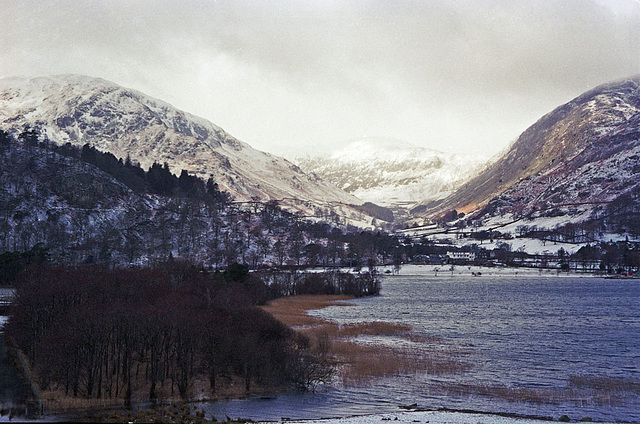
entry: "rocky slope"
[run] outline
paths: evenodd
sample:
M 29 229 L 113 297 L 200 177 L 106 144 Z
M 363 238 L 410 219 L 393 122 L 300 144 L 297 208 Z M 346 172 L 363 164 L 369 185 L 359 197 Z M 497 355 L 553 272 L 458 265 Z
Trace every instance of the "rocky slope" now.
M 449 154 L 416 146 L 394 139 L 365 138 L 353 141 L 340 150 L 327 157 L 312 157 L 300 159 L 296 161 L 305 172 L 312 173 L 363 200 L 386 206 L 399 206 L 412 207 L 423 201 L 435 201 L 451 195 L 456 189 L 482 169 L 487 161 L 483 158 L 457 154 Z
M 631 192 L 640 182 L 639 142 L 640 126 L 640 94 L 638 76 L 597 87 L 550 112 L 525 131 L 502 157 L 450 196 L 440 201 L 423 203 L 413 210 L 417 216 L 438 217 L 453 209 L 465 212 L 481 209 L 489 204 L 485 212 L 498 213 L 515 212 L 519 214 L 527 214 L 533 211 L 573 206 L 578 204 L 595 206 L 611 201 Z
M 166 162 L 178 173 L 183 169 L 205 179 L 213 177 L 222 190 L 229 192 L 237 201 L 263 200 L 281 200 L 284 206 L 307 213 L 319 213 L 317 208 L 325 208 L 346 215 L 345 204 L 363 204 L 359 199 L 302 172 L 297 166 L 282 158 L 256 150 L 236 139 L 208 121 L 181 111 L 164 102 L 104 80 L 77 75 L 60 75 L 33 79 L 9 78 L 0 80 L 0 129 L 15 133 L 27 126 L 35 127 L 52 141 L 59 144 L 70 143 L 77 146 L 88 144 L 121 158 L 129 157 L 138 162 L 146 169 L 155 162 Z

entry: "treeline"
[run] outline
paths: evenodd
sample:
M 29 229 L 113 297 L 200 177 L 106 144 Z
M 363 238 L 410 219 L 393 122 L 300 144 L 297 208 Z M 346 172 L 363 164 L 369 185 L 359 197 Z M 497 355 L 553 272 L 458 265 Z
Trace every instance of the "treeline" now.
M 594 207 L 592 215 L 588 220 L 578 223 L 569 223 L 553 228 L 540 228 L 533 226 L 522 225 L 517 228 L 518 235 L 552 241 L 558 241 L 572 243 L 592 243 L 602 238 L 604 233 L 627 234 L 634 238 L 640 238 L 640 188 L 636 187 L 618 197 L 609 203 Z M 547 216 L 560 216 L 564 214 L 556 209 L 548 212 Z
M 78 149 L 68 144 L 60 146 L 38 138 L 37 132 L 27 129 L 16 139 L 5 133 L 0 133 L 0 252 L 27 252 L 40 243 L 47 250 L 53 262 L 66 265 L 88 264 L 151 265 L 173 257 L 215 268 L 227 267 L 235 262 L 246 263 L 252 268 L 334 266 L 367 267 L 371 263 L 388 263 L 401 257 L 403 248 L 396 237 L 383 233 L 346 228 L 320 222 L 286 211 L 275 202 L 229 202 L 228 196 L 217 191 L 214 181 L 205 182 L 184 172 L 179 177 L 172 174 L 168 166 L 156 164 L 146 171 L 127 160 L 116 159 L 113 155 L 99 152 L 88 146 Z
M 7 334 L 14 339 L 29 359 L 42 389 L 63 391 L 67 396 L 90 398 L 113 398 L 131 401 L 168 399 L 177 396 L 188 400 L 206 388 L 212 396 L 235 380 L 242 381 L 247 392 L 256 384 L 269 387 L 293 386 L 304 389 L 327 379 L 332 371 L 322 357 L 311 352 L 308 338 L 293 331 L 254 305 L 262 299 L 258 294 L 270 292 L 268 286 L 242 266 L 234 266 L 224 272 L 210 272 L 184 263 L 172 261 L 153 268 L 135 268 L 121 269 L 90 266 L 73 269 L 61 267 L 33 267 L 21 274 L 17 285 L 13 313 L 6 327 Z M 198 386 L 197 381 L 208 381 L 207 387 Z
M 355 273 L 337 271 L 319 272 L 290 272 L 275 270 L 262 271 L 257 273 L 268 288 L 268 292 L 271 299 L 287 296 L 309 294 L 313 295 L 322 294 L 332 295 L 337 294 L 344 294 L 356 297 L 376 295 L 380 294 L 380 276 L 374 268 L 368 271 Z
M 154 163 L 146 172 L 139 164 L 127 158 L 125 160 L 116 158 L 112 153 L 102 152 L 87 144 L 79 148 L 68 143 L 62 146 L 56 144 L 44 138 L 34 128 L 25 128 L 16 138 L 28 148 L 38 147 L 61 155 L 65 157 L 71 157 L 95 166 L 124 184 L 131 189 L 138 193 L 150 193 L 169 196 L 181 196 L 204 200 L 226 203 L 230 200 L 230 195 L 219 190 L 218 184 L 211 178 L 205 181 L 182 170 L 180 176 L 173 175 L 167 163 L 162 164 Z M 0 148 L 7 148 L 15 141 L 11 135 L 0 129 Z
M 610 231 L 618 233 L 622 233 L 626 232 L 636 238 L 640 238 L 640 187 L 635 187 L 630 191 L 620 196 L 606 206 L 603 212 L 599 213 L 597 211 L 594 221 L 594 226 L 596 230 L 601 232 Z
M 0 286 L 9 286 L 14 284 L 16 279 L 20 272 L 30 266 L 37 265 L 42 265 L 48 262 L 48 250 L 41 244 L 37 244 L 30 250 L 23 252 L 5 252 L 0 255 Z
M 619 242 L 601 242 L 584 246 L 572 255 L 568 255 L 566 263 L 570 260 L 574 263 L 576 267 L 580 265 L 585 269 L 589 263 L 598 262 L 598 270 L 608 273 L 617 273 L 635 271 L 640 270 L 640 243 L 632 243 L 625 241 Z

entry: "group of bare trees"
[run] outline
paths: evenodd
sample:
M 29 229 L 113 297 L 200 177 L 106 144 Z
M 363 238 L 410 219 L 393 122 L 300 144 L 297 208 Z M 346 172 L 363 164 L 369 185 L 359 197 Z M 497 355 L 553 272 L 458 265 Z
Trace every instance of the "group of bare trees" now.
M 196 380 L 209 381 L 208 389 L 214 394 L 222 381 L 241 380 L 248 391 L 254 383 L 266 386 L 294 385 L 303 388 L 315 382 L 309 371 L 321 367 L 328 373 L 328 367 L 309 350 L 309 341 L 253 305 L 256 301 L 245 287 L 258 282 L 245 272 L 210 273 L 183 263 L 172 262 L 155 268 L 122 269 L 93 266 L 78 268 L 31 268 L 22 275 L 17 285 L 14 310 L 6 329 L 31 361 L 43 389 L 63 390 L 69 396 L 92 398 L 117 398 L 125 401 L 166 398 L 177 396 L 187 399 L 193 396 Z
M 355 273 L 343 272 L 337 270 L 319 273 L 313 272 L 308 273 L 291 271 L 269 270 L 259 272 L 260 279 L 267 284 L 270 298 L 274 298 L 292 295 L 315 294 L 343 294 L 360 297 L 380 294 L 380 277 L 374 268 L 364 272 Z

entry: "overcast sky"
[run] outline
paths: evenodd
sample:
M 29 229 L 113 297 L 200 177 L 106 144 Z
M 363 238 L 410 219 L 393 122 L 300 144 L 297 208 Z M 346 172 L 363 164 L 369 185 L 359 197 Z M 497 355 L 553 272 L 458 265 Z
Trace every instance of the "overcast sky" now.
M 135 0 L 0 0 L 0 77 L 16 75 L 37 76 L 72 72 L 104 78 L 169 102 L 179 108 L 208 119 L 236 137 L 260 149 L 291 157 L 301 154 L 326 153 L 357 137 L 391 137 L 421 146 L 441 150 L 490 155 L 502 149 L 542 115 L 596 85 L 640 72 L 640 0 L 387 0 L 264 0 L 195 1 Z

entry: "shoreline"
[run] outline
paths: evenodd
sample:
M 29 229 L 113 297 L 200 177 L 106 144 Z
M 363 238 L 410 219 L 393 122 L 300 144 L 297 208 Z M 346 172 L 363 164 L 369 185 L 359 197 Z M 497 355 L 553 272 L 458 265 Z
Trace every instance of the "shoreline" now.
M 424 275 L 441 276 L 445 277 L 450 276 L 478 276 L 476 277 L 491 276 L 528 277 L 570 277 L 593 278 L 606 278 L 614 274 L 607 274 L 600 271 L 587 272 L 572 270 L 565 270 L 549 268 L 538 268 L 507 266 L 488 266 L 461 264 L 403 264 L 399 271 L 399 275 Z M 382 266 L 378 268 L 382 274 L 389 275 L 393 275 L 393 266 Z
M 353 306 L 348 302 L 355 299 L 349 296 L 305 295 L 279 298 L 268 303 L 263 309 L 294 330 L 308 337 L 311 343 L 311 350 L 323 360 L 334 366 L 334 377 L 331 384 L 337 383 L 347 387 L 356 387 L 365 384 L 368 380 L 400 374 L 409 375 L 421 373 L 444 376 L 458 375 L 471 367 L 466 351 L 451 344 L 439 337 L 417 334 L 410 325 L 383 321 L 368 321 L 346 324 L 341 324 L 318 317 L 309 315 L 309 311 L 319 310 L 331 306 Z M 400 345 L 392 345 L 381 343 L 362 343 L 357 340 L 361 337 L 373 338 L 380 337 L 390 337 L 405 341 Z M 445 344 L 448 349 L 440 349 Z
M 353 306 L 354 297 L 343 295 L 304 295 L 300 296 L 291 296 L 275 299 L 261 308 L 294 330 L 309 336 L 312 345 L 318 341 L 318 336 L 324 332 L 334 338 L 334 346 L 339 338 L 347 341 L 360 335 L 389 335 L 407 337 L 411 334 L 411 327 L 387 323 L 389 326 L 380 325 L 375 327 L 370 323 L 340 325 L 329 320 L 310 315 L 309 312 L 323 309 L 330 306 Z M 379 413 L 369 415 L 347 416 L 335 418 L 288 420 L 289 422 L 305 424 L 331 424 L 335 423 L 358 424 L 376 421 L 394 420 L 398 417 L 398 422 L 423 422 L 428 421 L 433 424 L 442 422 L 452 423 L 471 422 L 471 416 L 476 414 L 486 418 L 472 420 L 478 423 L 528 423 L 530 419 L 532 423 L 557 421 L 559 417 L 541 417 L 504 413 L 497 413 L 467 410 L 441 409 L 426 409 L 397 406 L 404 411 Z M 451 414 L 464 414 L 462 421 L 453 420 Z M 247 396 L 232 396 L 218 400 L 243 399 Z M 570 417 L 572 422 L 584 420 L 584 416 Z M 380 375 L 372 374 L 363 374 L 363 378 L 374 378 Z M 343 368 L 349 362 L 341 359 L 338 364 Z M 429 273 L 429 266 L 415 266 Z M 375 351 L 367 351 L 368 356 L 375 356 Z M 447 414 L 440 422 L 439 414 Z M 434 340 L 424 340 L 419 340 L 427 344 Z M 185 403 L 198 403 L 204 400 L 198 400 Z M 405 275 L 415 275 L 408 271 Z M 257 421 L 266 423 L 276 421 Z M 206 401 L 215 401 L 215 399 L 207 399 Z M 610 421 L 594 421 L 606 423 Z M 463 271 L 468 271 L 466 266 Z M 527 275 L 533 277 L 537 275 Z M 507 419 L 512 421 L 503 421 Z
M 95 399 L 75 398 L 65 395 L 61 396 L 56 390 L 44 392 L 46 411 L 44 417 L 55 420 L 66 420 L 81 421 L 89 417 L 96 419 L 109 421 L 109 417 L 117 416 L 118 418 L 139 416 L 151 419 L 157 417 L 156 413 L 163 414 L 167 408 L 181 410 L 186 406 L 199 403 L 247 399 L 253 397 L 271 396 L 281 390 L 276 387 L 254 386 L 250 392 L 246 392 L 240 389 L 241 384 L 232 379 L 225 388 L 220 388 L 218 395 L 214 397 L 196 398 L 187 400 L 170 397 L 159 400 L 156 405 L 146 401 L 134 400 L 132 409 L 126 406 L 123 399 L 116 398 L 110 399 Z M 273 315 L 282 322 L 296 331 L 315 325 L 322 325 L 329 322 L 307 315 L 307 311 L 320 309 L 353 299 L 353 296 L 341 295 L 302 295 L 279 298 L 260 308 Z
M 495 413 L 470 410 L 459 410 L 443 408 L 432 410 L 418 410 L 381 413 L 317 419 L 287 420 L 290 424 L 369 424 L 375 422 L 383 422 L 387 421 L 400 424 L 418 423 L 441 424 L 541 424 L 553 422 L 591 422 L 601 424 L 621 424 L 617 421 L 593 421 L 586 418 L 574 419 L 563 416 L 555 418 L 551 417 L 541 417 L 507 413 Z M 281 421 L 256 421 L 261 424 L 277 423 Z M 637 424 L 632 422 L 630 424 Z
M 561 421 L 582 422 L 616 423 L 621 421 L 592 420 L 589 416 L 548 416 L 528 415 L 506 412 L 496 412 L 467 409 L 452 409 L 448 408 L 426 409 L 421 408 L 416 405 L 404 406 L 398 405 L 398 411 L 376 413 L 360 415 L 350 415 L 313 419 L 293 419 L 286 422 L 302 424 L 367 424 L 372 422 L 389 421 L 395 421 L 401 423 L 428 422 L 432 424 L 459 423 L 500 424 L 536 424 Z M 287 325 L 293 326 L 298 325 L 294 330 L 302 332 L 313 337 L 324 326 L 348 327 L 353 324 L 339 326 L 336 322 L 309 315 L 310 311 L 318 310 L 331 306 L 350 306 L 349 299 L 324 297 L 323 299 L 314 299 L 312 295 L 296 299 L 295 297 L 277 299 L 280 303 L 274 310 L 276 319 L 286 320 Z M 416 266 L 404 275 L 414 275 L 415 270 L 423 270 L 429 273 L 432 268 L 428 266 Z M 371 374 L 361 376 L 365 379 L 359 382 L 382 375 Z M 296 306 L 287 312 L 285 302 L 290 302 Z M 523 274 L 522 277 L 538 277 L 537 273 Z M 410 327 L 400 334 L 402 338 L 411 332 Z M 361 333 L 347 334 L 356 338 Z M 582 275 L 568 274 L 573 277 L 585 277 Z M 640 421 L 624 421 L 631 423 L 640 423 Z M 375 356 L 375 351 L 369 351 L 370 355 Z M 464 271 L 473 272 L 464 266 Z M 433 340 L 423 340 L 427 344 Z M 257 421 L 267 423 L 277 421 Z M 552 275 L 543 275 L 544 278 Z M 349 361 L 345 360 L 341 365 Z
M 265 305 L 259 307 L 269 313 L 286 325 L 290 327 L 295 327 L 310 326 L 330 323 L 330 321 L 309 315 L 308 311 L 323 309 L 330 306 L 350 306 L 349 301 L 355 299 L 355 296 L 345 295 L 297 295 L 281 297 L 270 301 Z

